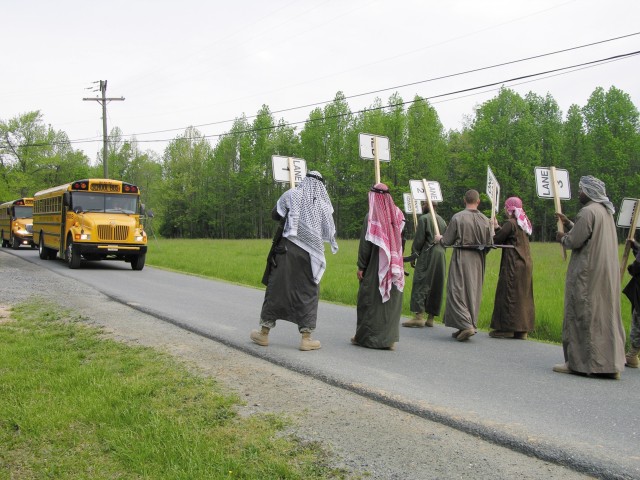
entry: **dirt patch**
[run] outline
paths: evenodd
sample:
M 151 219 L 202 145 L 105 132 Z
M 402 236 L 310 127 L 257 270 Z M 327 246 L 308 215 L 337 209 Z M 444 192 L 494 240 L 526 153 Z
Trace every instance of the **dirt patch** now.
M 15 321 L 11 318 L 11 307 L 7 305 L 1 304 L 0 305 L 0 324 L 4 324 Z

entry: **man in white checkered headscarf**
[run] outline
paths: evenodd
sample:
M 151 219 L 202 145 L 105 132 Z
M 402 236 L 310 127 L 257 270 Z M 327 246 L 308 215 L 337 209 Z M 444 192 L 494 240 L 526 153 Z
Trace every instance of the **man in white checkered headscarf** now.
M 568 233 L 557 232 L 556 238 L 565 248 L 573 250 L 566 274 L 563 327 L 562 337 L 565 363 L 553 366 L 553 371 L 560 373 L 576 373 L 618 379 L 625 366 L 625 335 L 621 319 L 620 294 L 620 283 L 617 234 L 613 217 L 614 207 L 607 197 L 604 182 L 592 176 L 583 176 L 579 184 L 579 198 L 583 206 L 577 215 L 574 223 L 561 213 L 555 214 L 563 223 Z
M 310 171 L 298 186 L 285 192 L 279 199 L 272 212 L 272 219 L 283 222 L 282 233 L 274 242 L 273 255 L 269 255 L 267 271 L 263 280 L 267 286 L 260 319 L 261 330 L 252 330 L 250 337 L 253 342 L 262 346 L 267 346 L 269 331 L 274 328 L 278 319 L 290 321 L 297 324 L 302 337 L 299 349 L 303 351 L 315 350 L 321 347 L 319 340 L 312 340 L 310 336 L 316 325 L 319 296 L 319 284 L 326 267 L 324 251 L 324 242 L 330 243 L 333 254 L 337 252 L 336 230 L 332 215 L 333 208 L 326 189 L 322 175 L 316 171 Z

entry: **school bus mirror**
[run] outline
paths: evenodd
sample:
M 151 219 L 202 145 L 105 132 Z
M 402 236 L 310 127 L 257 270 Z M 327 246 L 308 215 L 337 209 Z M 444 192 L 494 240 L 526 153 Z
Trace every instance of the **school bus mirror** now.
M 143 216 L 147 213 L 146 212 L 145 204 L 141 203 L 140 206 L 140 215 Z
M 71 206 L 71 196 L 69 192 L 65 192 L 63 196 L 63 204 L 66 206 Z

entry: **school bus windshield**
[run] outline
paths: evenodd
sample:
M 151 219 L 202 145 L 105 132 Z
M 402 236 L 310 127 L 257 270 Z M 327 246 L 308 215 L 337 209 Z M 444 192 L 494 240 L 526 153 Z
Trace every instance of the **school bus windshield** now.
M 31 218 L 33 215 L 33 207 L 31 206 L 14 206 L 15 216 L 15 218 Z
M 72 192 L 72 204 L 74 211 L 93 212 L 119 213 L 134 214 L 137 210 L 137 204 L 138 198 L 136 195 L 120 194 L 99 194 L 84 192 Z

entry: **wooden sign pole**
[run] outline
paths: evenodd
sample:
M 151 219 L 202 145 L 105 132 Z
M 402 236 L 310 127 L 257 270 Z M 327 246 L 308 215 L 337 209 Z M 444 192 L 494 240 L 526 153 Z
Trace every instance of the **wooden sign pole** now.
M 435 235 L 439 236 L 440 233 L 433 206 L 430 193 L 426 179 L 422 179 L 423 184 L 425 191 L 426 196 L 431 217 L 433 222 Z
M 374 144 L 374 152 L 375 174 L 375 182 L 376 184 L 380 183 L 380 163 L 378 153 L 378 140 L 376 136 L 373 136 Z
M 412 211 L 414 224 L 414 232 L 417 231 L 417 217 L 416 204 L 412 193 L 410 193 L 410 198 L 412 207 Z
M 620 273 L 621 283 L 624 276 L 625 271 L 628 261 L 630 246 L 629 241 L 634 239 L 635 234 L 640 210 L 639 205 L 639 200 L 636 200 L 633 213 L 632 220 L 629 232 L 625 246 L 623 256 L 620 267 Z
M 561 203 L 557 189 L 556 176 L 555 166 L 550 167 L 551 178 L 551 182 L 553 191 L 555 211 L 558 213 L 562 213 L 561 208 Z M 564 226 L 562 220 L 558 218 L 557 223 L 557 227 L 558 231 L 564 233 Z M 566 261 L 566 250 L 563 245 L 563 257 Z
M 290 184 L 290 188 L 294 188 L 295 186 L 295 179 L 294 162 L 292 157 L 288 157 L 289 180 Z
M 492 192 L 491 205 L 491 217 L 490 221 L 492 230 L 495 223 L 496 213 L 495 208 L 496 204 L 495 191 L 495 187 Z

